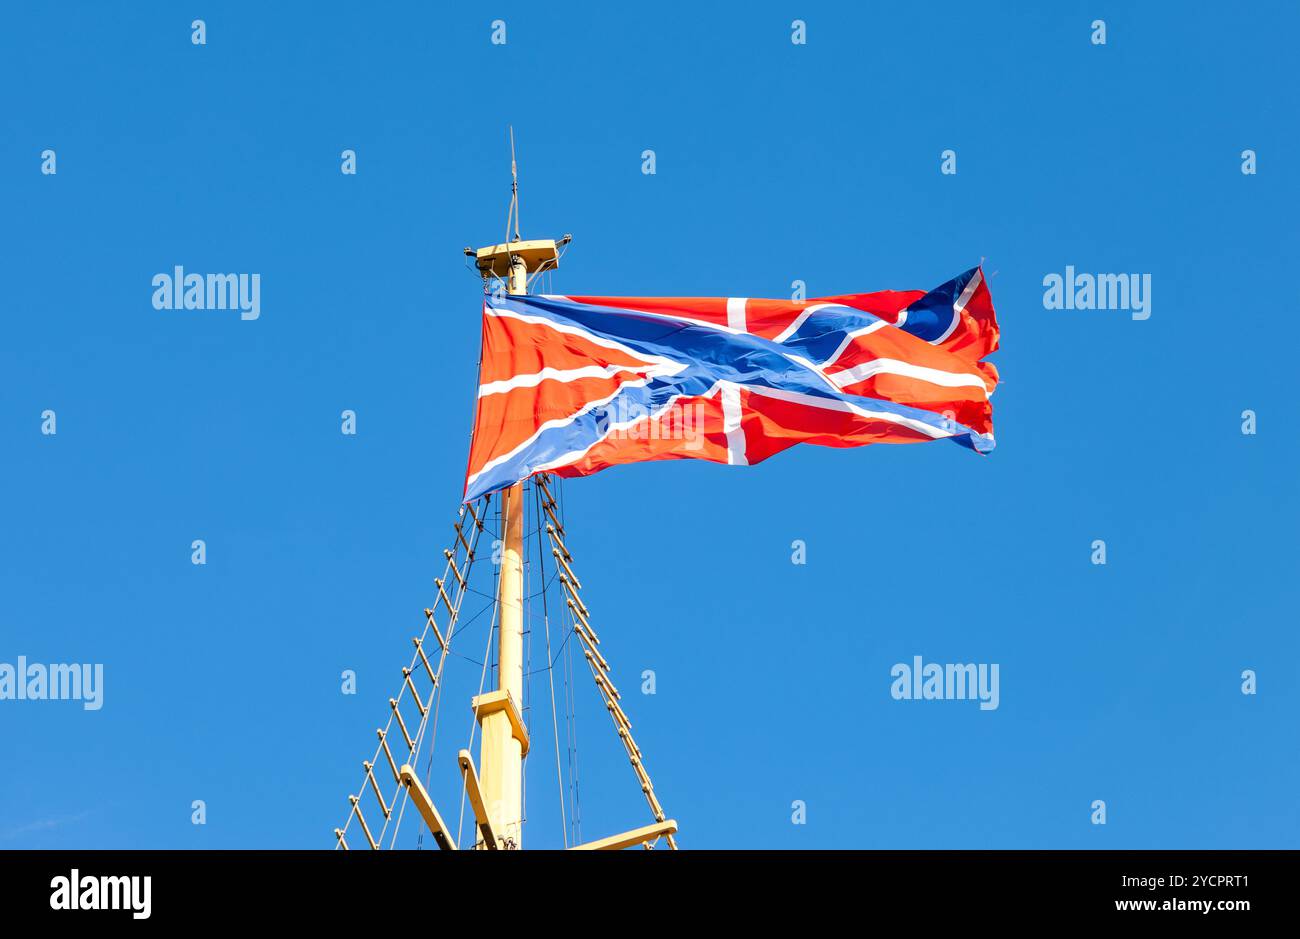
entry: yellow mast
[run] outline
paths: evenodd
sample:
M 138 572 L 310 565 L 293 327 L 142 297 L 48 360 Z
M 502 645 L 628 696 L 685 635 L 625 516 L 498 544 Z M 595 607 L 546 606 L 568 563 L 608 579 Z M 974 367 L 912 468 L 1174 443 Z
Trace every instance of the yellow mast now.
M 442 676 L 484 521 L 473 505 L 463 506 L 452 547 L 446 550 L 447 574 L 434 580 L 447 613 L 445 637 L 434 620 L 438 605 L 425 610 L 426 634 L 413 639 L 416 651 L 397 696 L 389 699 L 389 727 L 377 729 L 379 744 L 373 759 L 362 762 L 365 774 L 361 790 L 348 797 L 351 810 L 343 827 L 334 830 L 339 850 L 351 850 L 345 834 L 355 819 L 369 848 L 378 851 L 396 814 L 389 846 L 396 842 L 399 796 L 409 796 L 441 850 L 456 850 L 458 845 L 413 767 Z M 467 798 L 475 818 L 475 848 L 522 848 L 523 800 L 523 761 L 529 751 L 529 737 L 523 721 L 523 485 L 519 482 L 501 493 L 501 542 L 492 552 L 498 563 L 496 613 L 498 627 L 498 671 L 495 689 L 472 698 L 472 706 L 481 729 L 480 774 L 468 749 L 457 755 Z M 543 475 L 537 477 L 537 497 L 551 523 L 545 525 L 573 621 L 573 629 L 655 820 L 653 824 L 573 847 L 581 849 L 617 849 L 638 845 L 650 848 L 662 838 L 675 850 L 676 821 L 667 818 L 653 788 L 609 670 L 580 594 L 555 502 Z M 526 294 L 529 275 L 558 267 L 559 250 L 572 239 L 524 241 L 519 235 L 518 190 L 512 135 L 512 196 L 504 243 L 466 250 L 487 283 L 492 277 L 504 282 L 510 295 Z M 387 765 L 397 788 L 389 801 L 384 796 L 374 769 Z M 362 810 L 362 799 L 383 817 L 373 831 Z M 430 631 L 440 652 L 436 671 L 426 651 Z M 428 694 L 417 689 L 416 678 L 427 674 Z M 402 714 L 413 703 L 417 712 L 409 726 Z M 463 546 L 463 571 L 455 562 Z M 469 510 L 468 541 L 463 515 Z
M 516 483 L 501 495 L 501 548 L 497 597 L 498 641 L 498 679 L 496 693 L 477 697 L 474 703 L 482 728 L 480 764 L 484 799 L 496 834 L 508 846 L 522 848 L 522 764 L 527 739 L 522 720 L 523 686 L 523 529 L 522 525 L 523 485 Z M 510 255 L 509 294 L 526 294 L 528 266 L 520 255 Z
M 522 717 L 523 691 L 523 484 L 515 484 L 501 494 L 501 548 L 497 590 L 498 652 L 498 679 L 495 691 L 475 697 L 472 702 L 482 730 L 479 778 L 483 801 L 493 833 L 502 847 L 522 848 L 522 763 L 530 745 Z M 558 264 L 558 247 L 569 239 L 520 241 L 516 231 L 516 240 L 476 250 L 476 265 L 485 278 L 495 276 L 505 280 L 510 295 L 526 294 L 528 274 L 553 268 Z

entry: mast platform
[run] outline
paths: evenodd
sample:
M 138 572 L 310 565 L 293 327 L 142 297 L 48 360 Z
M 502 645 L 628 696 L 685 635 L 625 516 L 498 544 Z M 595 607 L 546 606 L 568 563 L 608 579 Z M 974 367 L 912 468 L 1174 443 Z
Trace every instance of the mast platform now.
M 473 254 L 477 268 L 484 277 L 493 276 L 505 279 L 510 276 L 515 257 L 523 262 L 526 270 L 530 274 L 558 268 L 559 248 L 572 239 L 567 235 L 558 242 L 551 239 L 527 240 L 515 240 L 507 243 L 492 245 L 477 249 L 466 249 L 467 254 Z

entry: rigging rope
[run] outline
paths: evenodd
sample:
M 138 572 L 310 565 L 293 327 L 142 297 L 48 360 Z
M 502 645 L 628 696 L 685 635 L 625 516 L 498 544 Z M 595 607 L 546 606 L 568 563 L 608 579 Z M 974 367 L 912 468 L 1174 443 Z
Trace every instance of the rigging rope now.
M 434 678 L 430 704 L 422 709 L 422 714 L 415 738 L 416 742 L 409 759 L 418 766 L 419 752 L 429 720 L 430 711 L 435 714 L 434 735 L 430 740 L 428 759 L 431 768 L 436 732 L 436 708 L 441 698 L 442 678 L 453 638 L 456 633 L 460 609 L 463 604 L 472 570 L 478 538 L 483 528 L 481 521 L 476 518 L 472 541 L 466 544 L 461 527 L 466 512 L 463 504 L 458 512 L 458 522 L 455 527 L 458 538 L 454 544 L 464 544 L 466 552 L 464 572 L 458 572 L 457 580 L 459 587 L 454 611 L 450 614 L 447 635 L 442 643 L 442 651 L 437 672 Z M 409 798 L 409 790 L 402 786 L 399 795 L 401 806 L 389 846 L 391 850 L 395 846 L 405 808 Z M 455 571 L 454 552 L 448 559 L 449 568 Z M 422 651 L 417 645 L 417 655 Z
M 487 634 L 487 640 L 477 694 L 482 696 L 491 657 L 491 651 L 492 639 L 496 631 L 496 626 L 498 606 L 492 603 L 493 614 Z M 462 785 L 456 843 L 460 845 L 463 829 L 464 813 L 467 794 L 466 788 Z M 474 711 L 471 721 L 470 731 L 465 750 L 471 750 L 478 726 L 478 713 Z M 500 579 L 500 565 L 496 576 Z M 503 499 L 501 503 L 504 509 Z
M 564 534 L 563 525 L 554 514 L 555 502 L 544 479 L 539 479 L 541 491 L 550 498 L 545 505 L 556 525 L 547 525 L 547 533 L 553 545 L 552 554 L 558 564 L 565 571 L 558 577 L 567 594 L 566 603 L 573 632 L 578 635 L 589 669 L 614 723 L 647 802 L 656 821 L 666 822 L 666 816 L 654 791 L 653 785 L 642 759 L 642 753 L 632 736 L 630 721 L 619 703 L 621 695 L 609 676 L 609 664 L 598 649 L 600 642 L 590 624 L 590 612 L 582 601 L 579 593 L 581 585 L 573 571 L 573 558 L 563 539 Z M 665 834 L 665 839 L 669 847 L 675 850 L 677 846 L 673 834 Z
M 422 742 L 429 712 L 440 696 L 443 673 L 458 619 L 479 538 L 483 528 L 482 517 L 475 512 L 475 504 L 484 511 L 490 502 L 489 496 L 460 509 L 453 548 L 443 551 L 447 559 L 442 579 L 435 579 L 440 594 L 431 608 L 426 610 L 425 630 L 414 641 L 416 649 L 408 668 L 403 670 L 403 681 L 396 696 L 390 699 L 390 716 L 384 728 L 377 731 L 379 743 L 371 760 L 362 762 L 366 772 L 356 796 L 348 795 L 352 808 L 342 828 L 335 828 L 336 849 L 347 849 L 346 834 L 354 818 L 358 820 L 372 849 L 380 848 L 392 818 L 393 810 L 398 808 L 398 819 L 394 831 L 394 842 L 404 809 L 407 793 L 398 776 L 397 766 L 387 741 L 396 720 L 408 745 L 408 760 L 418 761 L 419 746 Z M 360 806 L 368 785 L 378 804 L 385 821 L 376 840 L 364 819 Z M 383 753 L 398 786 L 391 805 L 384 800 L 373 771 Z M 399 708 L 409 688 L 421 712 L 421 721 L 415 738 L 410 737 Z M 415 690 L 412 678 L 421 664 L 431 676 L 430 704 L 426 706 Z M 424 644 L 432 629 L 442 648 L 437 671 L 433 673 L 424 651 Z M 434 618 L 439 600 L 448 611 L 446 638 L 439 633 Z M 470 541 L 466 541 L 462 528 L 466 507 L 475 522 Z M 448 576 L 454 573 L 456 577 L 452 600 L 443 588 Z M 456 566 L 455 560 L 462 544 L 465 550 L 463 574 Z
M 557 777 L 557 787 L 562 825 L 561 829 L 565 847 L 569 846 L 569 837 L 565 807 L 565 793 L 559 747 L 558 724 L 556 709 L 554 674 L 555 661 L 552 654 L 549 624 L 549 608 L 545 589 L 542 594 L 543 600 L 543 617 L 547 660 L 548 664 L 547 669 L 555 750 L 555 762 Z M 537 535 L 537 555 L 544 574 L 545 568 L 545 555 L 542 539 L 541 499 L 535 487 L 534 492 L 534 510 L 537 517 L 536 531 Z M 553 576 L 548 585 L 555 580 Z

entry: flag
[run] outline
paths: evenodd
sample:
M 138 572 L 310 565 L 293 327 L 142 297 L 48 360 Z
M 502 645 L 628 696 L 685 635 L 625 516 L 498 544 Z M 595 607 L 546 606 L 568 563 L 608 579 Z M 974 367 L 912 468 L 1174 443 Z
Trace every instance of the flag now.
M 997 369 L 983 358 L 998 348 L 999 331 L 983 271 L 977 267 L 930 291 L 887 291 L 798 301 L 742 298 L 657 298 L 531 295 L 487 296 L 483 308 L 480 377 L 464 500 L 468 501 L 542 472 L 581 477 L 615 465 L 651 460 L 693 458 L 734 465 L 754 465 L 799 442 L 841 447 L 947 439 L 985 454 L 994 448 L 990 398 L 998 382 Z

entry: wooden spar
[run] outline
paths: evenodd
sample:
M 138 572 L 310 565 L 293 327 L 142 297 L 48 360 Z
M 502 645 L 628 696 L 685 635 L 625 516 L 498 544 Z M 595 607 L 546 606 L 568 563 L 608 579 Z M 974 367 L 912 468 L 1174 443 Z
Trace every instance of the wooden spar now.
M 617 850 L 635 845 L 651 842 L 664 835 L 672 836 L 677 830 L 676 821 L 670 819 L 616 835 L 575 846 L 569 850 Z
M 453 837 L 446 826 L 424 787 L 410 765 L 403 765 L 400 771 L 400 780 L 407 788 L 412 800 L 431 832 L 440 849 L 445 850 L 456 850 L 457 846 Z
M 479 777 L 475 769 L 472 758 L 468 750 L 461 750 L 458 755 L 458 761 L 463 777 L 467 795 L 481 835 L 484 848 L 494 850 L 499 848 L 492 821 L 485 804 Z

